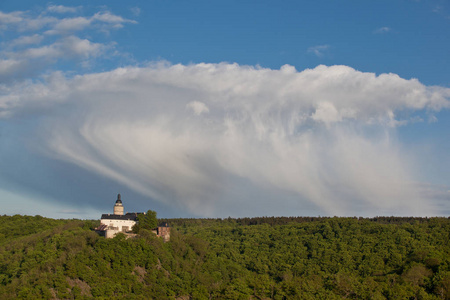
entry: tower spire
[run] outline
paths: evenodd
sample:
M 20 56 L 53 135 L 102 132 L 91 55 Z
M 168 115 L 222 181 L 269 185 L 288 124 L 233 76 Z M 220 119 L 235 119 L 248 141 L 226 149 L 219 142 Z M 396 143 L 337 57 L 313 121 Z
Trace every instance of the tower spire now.
M 124 213 L 124 209 L 122 204 L 120 192 L 117 197 L 117 199 L 114 206 L 114 215 L 123 215 Z

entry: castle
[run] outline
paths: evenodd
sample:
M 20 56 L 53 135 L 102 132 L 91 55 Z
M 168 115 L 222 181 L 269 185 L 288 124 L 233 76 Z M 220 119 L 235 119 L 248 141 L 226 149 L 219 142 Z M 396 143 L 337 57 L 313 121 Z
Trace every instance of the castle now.
M 97 233 L 108 238 L 112 238 L 119 233 L 123 233 L 128 236 L 133 236 L 132 229 L 134 225 L 138 223 L 138 216 L 146 213 L 128 213 L 124 214 L 124 209 L 120 194 L 118 194 L 117 199 L 114 206 L 113 214 L 102 214 L 100 222 L 100 226 L 95 229 Z M 167 222 L 163 222 L 156 228 L 152 230 L 156 235 L 163 238 L 165 242 L 170 241 L 170 227 Z

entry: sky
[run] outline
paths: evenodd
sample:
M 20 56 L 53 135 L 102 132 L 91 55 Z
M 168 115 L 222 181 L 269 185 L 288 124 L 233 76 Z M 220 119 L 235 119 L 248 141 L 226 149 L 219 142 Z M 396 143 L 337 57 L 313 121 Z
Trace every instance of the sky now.
M 163 218 L 192 217 L 315 216 L 450 216 L 450 4 L 447 0 L 329 1 L 54 1 L 0 1 L 0 214 L 40 215 L 55 218 L 97 219 L 103 213 L 111 213 L 117 194 L 121 193 L 125 211 L 138 212 L 153 209 Z

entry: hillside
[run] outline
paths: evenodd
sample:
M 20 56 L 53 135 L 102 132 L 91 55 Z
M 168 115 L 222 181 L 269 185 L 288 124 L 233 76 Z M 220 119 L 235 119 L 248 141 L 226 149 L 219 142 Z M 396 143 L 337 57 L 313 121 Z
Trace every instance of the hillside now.
M 150 232 L 144 230 L 138 238 L 126 239 L 122 234 L 113 239 L 100 238 L 92 229 L 97 225 L 96 221 L 62 220 L 15 215 L 17 216 L 0 216 L 0 299 L 27 298 L 86 299 L 90 298 L 141 299 L 295 299 L 450 299 L 450 218 L 387 218 L 367 219 L 345 218 L 278 218 L 212 219 L 180 219 L 166 220 L 173 225 L 171 242 L 165 243 Z

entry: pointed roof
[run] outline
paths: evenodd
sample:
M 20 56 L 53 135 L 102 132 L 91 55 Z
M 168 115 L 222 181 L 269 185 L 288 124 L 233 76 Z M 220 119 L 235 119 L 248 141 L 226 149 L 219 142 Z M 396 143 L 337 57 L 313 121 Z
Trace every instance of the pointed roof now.
M 119 204 L 122 204 L 120 192 L 117 197 L 117 199 L 115 203 L 117 204 L 121 203 Z

